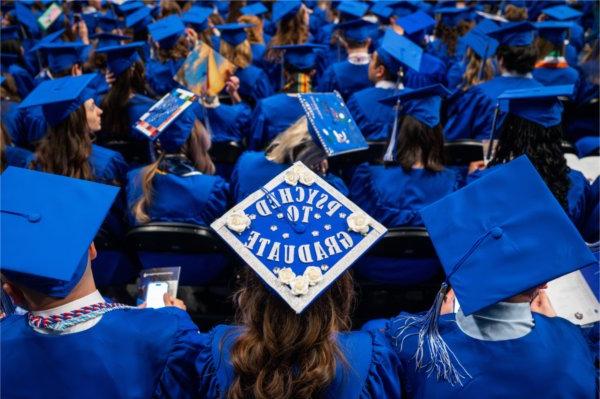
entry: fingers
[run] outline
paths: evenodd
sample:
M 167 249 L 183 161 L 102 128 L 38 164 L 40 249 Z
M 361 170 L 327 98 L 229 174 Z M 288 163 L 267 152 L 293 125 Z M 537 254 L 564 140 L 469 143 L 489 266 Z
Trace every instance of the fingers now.
M 171 306 L 176 307 L 185 311 L 186 307 L 185 303 L 181 300 L 175 297 L 174 297 L 168 293 L 165 293 L 163 297 L 164 302 L 166 307 L 167 306 Z
M 531 303 L 531 310 L 538 313 L 542 314 L 548 317 L 555 317 L 557 314 L 553 307 L 549 298 L 546 293 L 546 290 L 540 288 L 537 295 Z

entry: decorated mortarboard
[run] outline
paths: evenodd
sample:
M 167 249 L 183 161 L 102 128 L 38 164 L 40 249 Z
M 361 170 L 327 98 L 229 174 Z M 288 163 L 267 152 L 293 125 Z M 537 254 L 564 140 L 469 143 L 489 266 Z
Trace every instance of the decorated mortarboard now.
M 208 28 L 208 18 L 213 12 L 212 8 L 195 6 L 190 8 L 187 12 L 182 15 L 182 21 L 187 25 L 192 26 L 196 31 L 201 32 Z
M 255 2 L 257 3 L 249 4 L 241 8 L 240 11 L 243 15 L 250 15 L 259 16 L 264 14 L 268 12 L 268 9 L 261 3 L 259 2 Z
M 2 250 L 0 254 L 0 272 L 11 281 L 22 285 L 49 296 L 60 298 L 66 297 L 77 284 L 83 275 L 87 265 L 88 249 L 110 208 L 118 192 L 118 187 L 20 168 L 10 167 L 2 175 L 0 182 L 2 197 L 0 205 L 0 238 Z
M 457 26 L 459 22 L 464 20 L 469 21 L 473 19 L 473 8 L 469 7 L 464 7 L 460 8 L 456 7 L 442 7 L 435 10 L 435 14 L 440 15 L 440 19 L 441 23 L 447 26 L 452 27 Z
M 581 17 L 583 13 L 573 8 L 566 5 L 557 6 L 546 8 L 542 10 L 543 14 L 544 14 L 552 19 L 560 21 L 564 21 L 575 20 Z
M 378 25 L 370 22 L 363 19 L 355 19 L 355 20 L 344 22 L 336 25 L 336 29 L 341 30 L 343 33 L 344 38 L 358 42 L 363 42 L 370 38 L 374 38 L 378 31 Z
M 544 21 L 542 22 L 538 22 L 534 24 L 535 27 L 538 31 L 538 35 L 544 39 L 554 44 L 559 46 L 564 44 L 567 37 L 569 31 L 573 25 L 573 22 L 550 21 Z
M 308 124 L 308 129 L 314 141 L 320 144 L 328 157 L 331 157 L 347 153 L 364 150 L 368 149 L 368 144 L 351 115 L 339 93 L 334 92 L 332 93 L 319 93 L 299 94 L 298 98 L 304 110 Z
M 404 17 L 398 18 L 395 23 L 401 27 L 406 35 L 414 35 L 420 32 L 425 32 L 431 28 L 435 25 L 435 20 L 430 16 L 422 11 L 418 11 Z
M 543 126 L 547 128 L 561 124 L 562 105 L 557 97 L 567 97 L 572 95 L 574 90 L 574 85 L 561 85 L 559 86 L 546 86 L 534 88 L 504 91 L 498 98 L 498 104 L 501 111 L 510 113 Z
M 346 1 L 342 1 L 337 7 L 338 12 L 347 17 L 354 18 L 360 18 L 364 16 L 367 12 L 370 6 L 364 2 L 351 0 Z
M 81 42 L 54 42 L 45 45 L 40 49 L 47 55 L 48 67 L 52 72 L 56 73 L 72 67 L 75 64 L 84 62 L 85 50 L 89 47 Z
M 132 29 L 137 32 L 147 28 L 152 22 L 151 10 L 147 7 L 143 7 L 145 8 L 141 8 L 130 14 L 125 18 L 125 27 Z
M 398 63 L 405 65 L 418 72 L 420 69 L 421 59 L 423 51 L 419 46 L 400 34 L 395 33 L 392 29 L 387 29 L 380 46 L 377 51 L 378 57 L 391 72 L 396 73 L 398 70 L 400 65 Z M 395 70 L 389 67 L 396 67 Z
M 38 41 L 37 42 L 29 51 L 31 52 L 39 50 L 45 46 L 56 41 L 61 37 L 64 32 L 64 28 L 59 30 L 51 33 L 47 35 Z
M 120 20 L 111 14 L 108 13 L 104 15 L 98 15 L 96 19 L 97 19 L 97 26 L 104 32 L 110 32 L 120 27 Z
M 131 36 L 119 35 L 110 33 L 102 32 L 90 36 L 91 39 L 99 40 L 98 41 L 97 47 L 100 48 L 112 46 L 119 46 L 123 40 L 131 40 L 132 38 Z
M 441 102 L 442 98 L 448 97 L 451 93 L 447 88 L 440 84 L 436 84 L 416 89 L 407 88 L 392 96 L 379 100 L 385 104 L 393 105 L 400 101 L 401 113 L 410 115 L 426 125 L 432 128 L 440 124 L 440 116 Z
M 439 312 L 449 283 L 453 289 L 464 314 L 469 315 L 566 274 L 597 262 L 571 221 L 527 157 L 523 155 L 504 165 L 498 166 L 478 180 L 419 211 L 446 274 L 446 279 L 431 308 L 425 315 L 397 317 L 391 323 L 401 323 L 402 328 L 415 327 L 419 329 L 415 356 L 417 368 L 426 368 L 439 379 L 445 379 L 452 384 L 459 383 L 469 374 L 440 334 L 437 323 Z
M 498 46 L 498 42 L 494 39 L 482 33 L 471 30 L 464 37 L 464 44 L 471 48 L 478 56 L 485 60 L 486 59 L 494 56 L 495 53 Z
M 49 30 L 61 17 L 64 17 L 63 14 L 62 8 L 55 3 L 52 3 L 40 16 L 37 20 L 40 26 L 45 30 Z M 56 29 L 50 29 L 51 31 Z
M 317 63 L 317 55 L 315 52 L 316 49 L 326 49 L 328 46 L 310 43 L 304 43 L 306 44 L 273 46 L 273 49 L 285 50 L 283 57 L 285 65 L 288 65 L 297 70 L 304 71 L 310 70 L 315 68 Z
M 286 302 L 298 315 L 321 294 L 386 232 L 385 228 L 302 163 L 296 162 L 211 224 L 216 233 L 256 272 L 263 282 Z
M 221 35 L 221 39 L 227 43 L 232 46 L 236 46 L 246 40 L 247 36 L 246 28 L 253 27 L 253 24 L 243 23 L 227 23 L 229 24 L 216 25 L 215 27 L 220 31 Z
M 279 22 L 281 19 L 289 17 L 295 15 L 301 7 L 302 5 L 301 1 L 297 0 L 276 0 L 272 5 L 272 13 L 271 20 L 275 23 Z
M 160 141 L 162 148 L 169 152 L 177 151 L 185 142 L 189 136 L 194 120 L 192 120 L 189 112 L 180 118 L 179 116 L 183 114 L 199 98 L 193 93 L 179 88 L 175 88 L 164 96 L 151 107 L 136 123 L 134 127 L 145 136 L 149 139 L 153 141 L 163 134 L 164 134 Z M 169 128 L 176 120 L 177 122 L 173 128 Z M 191 124 L 189 131 L 185 128 Z
M 185 26 L 182 21 L 181 18 L 175 15 L 171 15 L 153 23 L 148 26 L 148 29 L 153 40 L 158 43 L 161 48 L 167 49 L 173 47 L 181 36 L 185 33 Z
M 16 25 L 11 25 L 13 26 L 8 26 L 0 28 L 0 38 L 2 42 L 11 40 L 20 41 L 21 39 L 20 31 L 20 27 Z
M 98 48 L 95 52 L 102 54 L 102 53 L 107 54 L 107 65 L 109 70 L 116 76 L 120 75 L 127 70 L 137 61 L 141 60 L 139 52 L 144 46 L 144 42 L 135 42 L 124 45 L 120 45 Z
M 98 74 L 92 73 L 78 76 L 70 76 L 44 81 L 31 91 L 27 97 L 20 103 L 19 107 L 24 108 L 34 106 L 41 106 L 45 119 L 50 126 L 55 126 L 65 119 L 76 110 L 87 100 L 94 97 L 95 93 L 90 84 Z
M 502 24 L 496 29 L 487 33 L 491 37 L 497 40 L 500 45 L 513 46 L 526 46 L 531 45 L 534 39 L 535 28 L 534 25 L 526 21 L 520 22 L 509 22 Z

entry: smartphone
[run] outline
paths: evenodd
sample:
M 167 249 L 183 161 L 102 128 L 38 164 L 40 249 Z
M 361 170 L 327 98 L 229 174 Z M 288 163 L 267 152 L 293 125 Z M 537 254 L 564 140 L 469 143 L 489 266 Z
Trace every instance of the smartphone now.
M 146 292 L 146 308 L 161 308 L 165 306 L 164 299 L 164 294 L 168 292 L 169 285 L 165 282 L 152 282 L 148 284 Z

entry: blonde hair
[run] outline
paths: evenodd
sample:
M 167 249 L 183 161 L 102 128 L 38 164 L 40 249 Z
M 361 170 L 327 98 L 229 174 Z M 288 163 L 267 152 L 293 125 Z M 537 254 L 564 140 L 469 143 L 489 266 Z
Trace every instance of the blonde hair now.
M 266 59 L 270 61 L 279 60 L 282 51 L 271 48 L 274 46 L 284 45 L 303 44 L 308 40 L 309 34 L 309 29 L 304 22 L 305 15 L 306 11 L 303 5 L 294 16 L 285 18 L 279 21 L 277 25 L 277 31 L 269 43 L 269 49 L 267 50 Z
M 252 53 L 250 43 L 248 40 L 245 40 L 236 46 L 233 46 L 225 41 L 221 39 L 220 44 L 219 52 L 228 60 L 232 62 L 239 68 L 244 68 L 252 63 Z
M 327 157 L 325 153 L 313 140 L 308 130 L 307 118 L 303 116 L 276 137 L 266 149 L 266 155 L 267 159 L 273 162 L 281 164 L 291 164 L 297 161 L 301 161 L 310 168 L 318 170 L 318 165 Z
M 238 18 L 238 22 L 243 23 L 253 24 L 253 27 L 245 28 L 248 35 L 248 41 L 253 44 L 255 43 L 264 44 L 263 24 L 261 19 L 256 16 L 252 15 L 243 15 Z
M 470 48 L 468 48 L 466 53 L 468 61 L 465 72 L 463 76 L 463 83 L 462 90 L 464 91 L 473 86 L 492 79 L 494 75 L 494 69 L 493 64 L 490 58 L 484 60 Z M 479 72 L 483 62 L 484 62 L 481 78 L 479 76 Z

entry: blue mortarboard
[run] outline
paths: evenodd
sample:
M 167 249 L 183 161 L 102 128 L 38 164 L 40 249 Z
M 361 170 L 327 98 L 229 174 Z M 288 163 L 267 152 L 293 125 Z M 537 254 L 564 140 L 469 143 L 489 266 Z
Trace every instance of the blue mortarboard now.
M 575 146 L 577 150 L 578 157 L 581 158 L 586 157 L 592 155 L 597 155 L 598 151 L 600 148 L 600 136 L 586 136 L 576 141 Z
M 64 28 L 59 30 L 51 33 L 47 35 L 38 41 L 37 42 L 29 51 L 31 52 L 36 51 L 49 44 L 54 42 L 60 38 L 64 32 Z
M 132 29 L 136 32 L 147 28 L 152 22 L 151 10 L 147 7 L 143 7 L 145 8 L 141 8 L 130 14 L 125 18 L 125 26 Z
M 122 43 L 120 42 L 126 40 L 131 40 L 132 38 L 131 36 L 119 35 L 105 32 L 101 32 L 90 36 L 90 38 L 98 40 L 97 48 L 100 48 L 112 46 L 118 46 Z
M 108 13 L 104 15 L 98 15 L 97 18 L 97 26 L 104 32 L 110 32 L 115 29 L 119 28 L 120 25 L 120 21 L 116 17 L 111 14 Z
M 400 1 L 389 1 L 385 2 L 392 10 L 392 15 L 398 17 L 404 17 L 418 10 L 418 4 L 411 1 L 402 0 Z
M 15 1 L 15 7 L 14 14 L 17 20 L 22 24 L 23 24 L 31 36 L 37 37 L 40 33 L 40 27 L 36 17 L 33 13 L 24 3 L 20 1 Z
M 484 19 L 476 25 L 471 31 L 473 31 L 480 34 L 484 34 L 486 35 L 490 32 L 497 29 L 499 26 L 499 24 L 490 19 Z
M 221 39 L 223 40 L 232 46 L 236 46 L 243 42 L 247 38 L 247 34 L 245 29 L 254 26 L 253 24 L 241 23 L 227 23 L 229 24 L 216 25 L 215 27 L 220 31 L 221 35 Z
M 196 31 L 201 32 L 208 28 L 208 20 L 209 16 L 213 13 L 213 9 L 205 7 L 194 6 L 190 8 L 187 12 L 182 15 L 182 21 L 187 25 L 191 25 Z
M 394 32 L 393 30 L 387 29 L 381 44 L 377 51 L 379 58 L 391 72 L 396 73 L 399 68 L 399 63 L 405 65 L 418 72 L 420 69 L 421 59 L 423 51 L 419 46 L 411 41 L 407 38 Z
M 187 141 L 192 131 L 196 119 L 196 115 L 192 107 L 188 107 L 177 115 L 163 131 L 161 131 L 158 136 L 152 137 L 159 140 L 161 148 L 167 153 L 177 153 Z
M 21 39 L 19 26 L 15 25 L 11 25 L 13 26 L 2 27 L 0 31 L 0 39 L 3 41 L 13 40 L 20 41 Z
M 436 84 L 430 86 L 414 89 L 407 88 L 401 91 L 397 94 L 380 100 L 380 102 L 391 105 L 396 104 L 400 99 L 401 109 L 401 114 L 410 115 L 426 125 L 432 128 L 440 124 L 440 113 L 442 98 L 451 95 L 450 91 L 441 84 Z
M 464 37 L 464 44 L 471 48 L 478 56 L 485 60 L 486 59 L 494 56 L 498 45 L 497 41 L 484 34 L 471 30 Z
M 323 45 L 308 43 L 304 43 L 306 44 L 273 46 L 273 49 L 280 49 L 285 50 L 283 58 L 285 64 L 291 66 L 295 69 L 301 71 L 307 71 L 315 68 L 317 63 L 317 55 L 314 50 L 317 49 L 326 49 L 327 47 Z
M 544 14 L 552 19 L 560 21 L 564 21 L 575 20 L 581 17 L 583 13 L 573 8 L 566 5 L 560 5 L 541 10 Z
M 447 278 L 455 292 L 464 314 L 469 315 L 491 305 L 561 276 L 597 262 L 579 233 L 556 199 L 526 156 L 521 156 L 507 164 L 496 167 L 486 175 L 465 187 L 422 209 L 420 213 L 445 271 Z
M 302 163 L 298 161 L 239 203 L 217 220 L 211 226 L 263 281 L 266 285 L 299 314 L 321 294 L 386 232 L 385 228 Z
M 276 0 L 272 5 L 272 15 L 271 20 L 276 23 L 282 19 L 296 14 L 302 5 L 301 1 L 297 0 Z
M 501 111 L 511 113 L 525 119 L 543 126 L 547 128 L 561 123 L 561 116 L 563 108 L 557 97 L 562 96 L 572 96 L 574 89 L 574 85 L 563 85 L 559 86 L 548 86 L 528 89 L 510 90 L 504 92 L 498 98 L 498 103 Z
M 55 126 L 65 119 L 78 108 L 87 100 L 94 97 L 95 92 L 89 84 L 96 78 L 97 74 L 92 73 L 78 76 L 71 76 L 55 79 L 43 81 L 20 103 L 19 107 L 24 108 L 34 106 L 42 106 L 42 110 L 47 123 L 52 126 Z
M 314 141 L 320 145 L 329 157 L 362 150 L 368 149 L 368 144 L 355 122 L 339 94 L 335 93 L 321 93 L 299 94 L 298 98 L 304 110 L 308 123 L 308 129 Z
M 0 256 L 0 270 L 10 280 L 46 295 L 59 298 L 65 298 L 81 279 L 87 265 L 88 249 L 110 208 L 118 192 L 118 187 L 20 168 L 10 167 L 2 175 L 0 182 L 2 197 L 0 208 L 0 237 L 2 249 Z
M 81 17 L 85 23 L 88 29 L 88 32 L 91 33 L 95 32 L 98 25 L 98 21 L 97 17 L 101 14 L 97 12 L 91 12 L 89 13 L 83 13 L 82 12 Z
M 429 15 L 422 11 L 418 11 L 404 17 L 398 18 L 395 23 L 403 29 L 405 34 L 409 36 L 414 35 L 420 32 L 424 32 L 426 31 L 435 25 L 435 20 Z
M 374 38 L 378 31 L 378 25 L 370 22 L 363 19 L 358 19 L 349 21 L 336 25 L 336 29 L 342 30 L 344 38 L 358 42 L 363 42 L 370 38 Z
M 343 1 L 337 6 L 337 10 L 342 14 L 351 18 L 360 18 L 364 16 L 367 12 L 370 6 L 364 2 L 351 0 L 346 0 L 348 1 Z
M 473 9 L 469 7 L 458 8 L 456 7 L 442 7 L 435 10 L 435 14 L 441 15 L 440 16 L 441 23 L 447 26 L 452 27 L 457 26 L 459 22 L 465 20 L 469 21 L 473 19 Z
M 392 15 L 393 11 L 394 10 L 383 3 L 377 2 L 371 6 L 370 12 L 374 15 L 380 18 L 385 20 L 389 19 Z
M 259 16 L 264 14 L 268 12 L 268 10 L 262 3 L 258 2 L 256 3 L 247 5 L 241 8 L 240 11 L 243 15 L 250 15 Z
M 185 27 L 180 17 L 175 15 L 171 15 L 149 25 L 148 29 L 154 41 L 159 42 L 160 47 L 168 49 L 174 46 L 179 38 L 185 33 Z
M 146 7 L 145 4 L 139 1 L 134 0 L 130 0 L 125 2 L 117 7 L 118 11 L 125 15 L 128 15 L 134 12 L 143 7 Z
M 573 25 L 573 22 L 549 21 L 545 21 L 541 22 L 534 23 L 536 29 L 538 30 L 538 35 L 544 39 L 556 45 L 563 45 L 567 37 L 567 34 Z
M 41 50 L 47 55 L 48 65 L 49 69 L 54 73 L 62 71 L 78 63 L 83 63 L 84 61 L 85 50 L 89 47 L 80 42 L 55 42 L 44 45 Z
M 124 45 L 120 45 L 98 48 L 95 52 L 107 54 L 107 66 L 112 73 L 117 76 L 121 74 L 132 66 L 135 62 L 140 60 L 139 51 L 143 48 L 144 44 L 143 42 L 136 42 Z
M 488 32 L 488 36 L 492 37 L 498 41 L 500 45 L 513 46 L 528 46 L 533 42 L 534 38 L 535 27 L 530 22 L 524 21 L 522 22 L 510 22 L 502 24 L 495 30 Z

